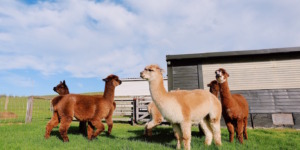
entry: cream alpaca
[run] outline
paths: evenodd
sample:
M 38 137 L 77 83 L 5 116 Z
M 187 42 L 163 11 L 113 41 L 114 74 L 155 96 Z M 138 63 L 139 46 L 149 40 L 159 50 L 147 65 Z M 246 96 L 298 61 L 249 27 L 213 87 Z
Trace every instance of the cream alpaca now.
M 191 135 L 191 127 L 192 123 L 200 123 L 206 136 L 205 140 L 205 144 L 210 145 L 213 137 L 216 145 L 221 145 L 221 139 L 220 122 L 222 109 L 219 101 L 214 95 L 207 91 L 203 90 L 191 90 L 193 91 L 180 90 L 169 92 L 166 91 L 163 85 L 163 81 L 162 70 L 159 66 L 155 65 L 148 65 L 140 74 L 141 77 L 149 81 L 149 86 L 151 95 L 154 102 L 158 109 L 161 113 L 164 118 L 172 124 L 175 136 L 177 140 L 177 149 L 180 149 L 182 141 L 185 149 L 190 149 Z

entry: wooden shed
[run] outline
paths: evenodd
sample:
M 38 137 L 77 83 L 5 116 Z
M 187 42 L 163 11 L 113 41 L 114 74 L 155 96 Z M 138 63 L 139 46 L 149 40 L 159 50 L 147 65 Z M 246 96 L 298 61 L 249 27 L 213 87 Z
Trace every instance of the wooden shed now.
M 168 76 L 168 86 L 169 90 L 178 89 L 209 89 L 206 85 L 215 79 L 215 70 L 222 68 L 226 69 L 230 76 L 228 82 L 232 93 L 239 93 L 246 97 L 249 103 L 250 111 L 249 125 L 266 127 L 285 126 L 290 126 L 296 128 L 300 128 L 300 47 L 293 47 L 289 48 L 283 48 L 252 50 L 236 51 L 222 52 L 175 55 L 168 55 L 166 56 Z

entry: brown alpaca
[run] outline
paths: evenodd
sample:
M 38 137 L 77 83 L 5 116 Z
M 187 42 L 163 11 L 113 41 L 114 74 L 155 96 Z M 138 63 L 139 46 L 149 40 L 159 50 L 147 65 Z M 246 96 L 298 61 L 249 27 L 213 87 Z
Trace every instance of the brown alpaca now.
M 225 69 L 221 68 L 215 72 L 217 81 L 218 81 L 220 88 L 220 94 L 223 112 L 222 113 L 224 119 L 228 130 L 229 132 L 229 138 L 230 142 L 233 142 L 234 134 L 235 131 L 238 139 L 240 143 L 243 143 L 243 137 L 248 140 L 247 129 L 247 121 L 249 110 L 248 103 L 247 101 L 242 95 L 238 94 L 231 94 L 230 91 L 228 84 L 228 79 L 229 75 L 226 71 Z
M 153 101 L 148 104 L 148 113 L 149 113 L 151 117 L 151 121 L 147 123 L 146 122 L 144 133 L 144 135 L 148 136 L 152 136 L 152 129 L 159 125 L 164 119 L 159 111 L 155 105 Z M 217 97 L 218 97 L 219 87 L 218 82 L 215 80 L 214 80 L 206 86 L 210 87 L 210 92 L 216 96 Z M 198 126 L 201 137 L 204 134 L 200 124 Z
M 220 90 L 220 88 L 218 82 L 215 80 L 212 81 L 208 84 L 206 85 L 210 88 L 209 91 L 218 98 L 218 94 Z
M 149 83 L 150 92 L 153 100 L 157 108 L 164 118 L 172 124 L 174 133 L 177 140 L 177 149 L 181 149 L 181 143 L 184 142 L 184 148 L 190 150 L 191 134 L 191 127 L 192 123 L 200 123 L 203 129 L 206 136 L 205 140 L 205 144 L 210 145 L 213 137 L 215 141 L 216 145 L 221 145 L 221 132 L 220 128 L 221 110 L 221 104 L 215 96 L 209 92 L 204 90 L 193 90 L 189 91 L 185 90 L 179 90 L 171 92 L 167 92 L 163 85 L 163 81 L 162 70 L 159 66 L 155 65 L 149 65 L 139 74 L 143 79 L 147 79 Z
M 69 94 L 69 90 L 67 85 L 66 84 L 65 80 L 62 81 L 64 82 L 60 81 L 60 82 L 56 87 L 52 87 L 54 88 L 52 89 L 60 95 L 64 95 Z M 86 121 L 80 121 L 79 127 L 79 131 L 83 134 L 86 134 Z M 116 108 L 116 103 L 114 102 L 113 101 L 114 109 Z M 92 95 L 98 97 L 102 97 L 102 95 Z
M 63 82 L 61 80 L 60 82 L 56 87 L 52 87 L 54 88 L 52 89 L 60 95 L 64 95 L 69 94 L 69 90 L 67 85 L 66 84 L 64 79 Z M 83 134 L 85 134 L 86 128 L 86 121 L 80 121 L 79 126 L 79 131 Z
M 109 135 L 113 126 L 112 115 L 115 108 L 114 103 L 114 97 L 115 87 L 121 84 L 121 82 L 118 77 L 119 76 L 114 75 L 110 75 L 106 78 L 102 80 L 105 81 L 105 86 L 104 95 L 99 97 L 95 96 L 74 94 L 70 94 L 63 96 L 59 96 L 55 97 L 52 101 L 53 108 L 54 110 L 53 115 L 51 119 L 47 124 L 46 129 L 45 138 L 48 139 L 53 128 L 58 125 L 60 119 L 61 124 L 59 128 L 59 131 L 62 137 L 64 142 L 70 141 L 67 135 L 67 131 L 72 121 L 73 117 L 80 121 L 88 121 L 88 129 L 87 134 L 89 139 L 91 140 L 99 135 L 105 128 L 102 122 L 102 120 L 104 117 L 109 127 L 108 130 Z M 94 133 L 93 127 L 97 128 Z

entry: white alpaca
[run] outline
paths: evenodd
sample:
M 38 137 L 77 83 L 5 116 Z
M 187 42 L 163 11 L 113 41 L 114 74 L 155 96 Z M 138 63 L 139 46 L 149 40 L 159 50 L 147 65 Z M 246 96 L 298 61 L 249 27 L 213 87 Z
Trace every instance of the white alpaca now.
M 213 137 L 216 145 L 221 145 L 221 137 L 220 122 L 222 109 L 221 104 L 217 98 L 212 94 L 208 91 L 202 90 L 193 90 L 189 91 L 185 90 L 179 90 L 171 92 L 167 92 L 163 86 L 163 82 L 162 69 L 157 65 L 149 65 L 139 74 L 143 79 L 147 79 L 149 83 L 150 92 L 153 100 L 158 109 L 161 113 L 164 118 L 172 124 L 175 136 L 177 140 L 177 149 L 180 149 L 183 140 L 185 150 L 186 149 L 190 150 L 191 134 L 191 127 L 192 123 L 200 123 L 206 136 L 205 140 L 205 144 L 210 145 Z

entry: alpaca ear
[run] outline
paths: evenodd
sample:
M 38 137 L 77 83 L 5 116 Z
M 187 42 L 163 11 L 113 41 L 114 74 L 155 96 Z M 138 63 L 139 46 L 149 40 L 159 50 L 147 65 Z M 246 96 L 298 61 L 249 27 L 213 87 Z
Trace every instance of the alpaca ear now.
M 228 77 L 229 77 L 229 74 L 226 72 L 225 72 Z
M 63 84 L 66 84 L 65 81 L 66 80 L 63 80 Z
M 160 73 L 161 71 L 162 75 L 165 71 L 162 69 L 160 69 Z

